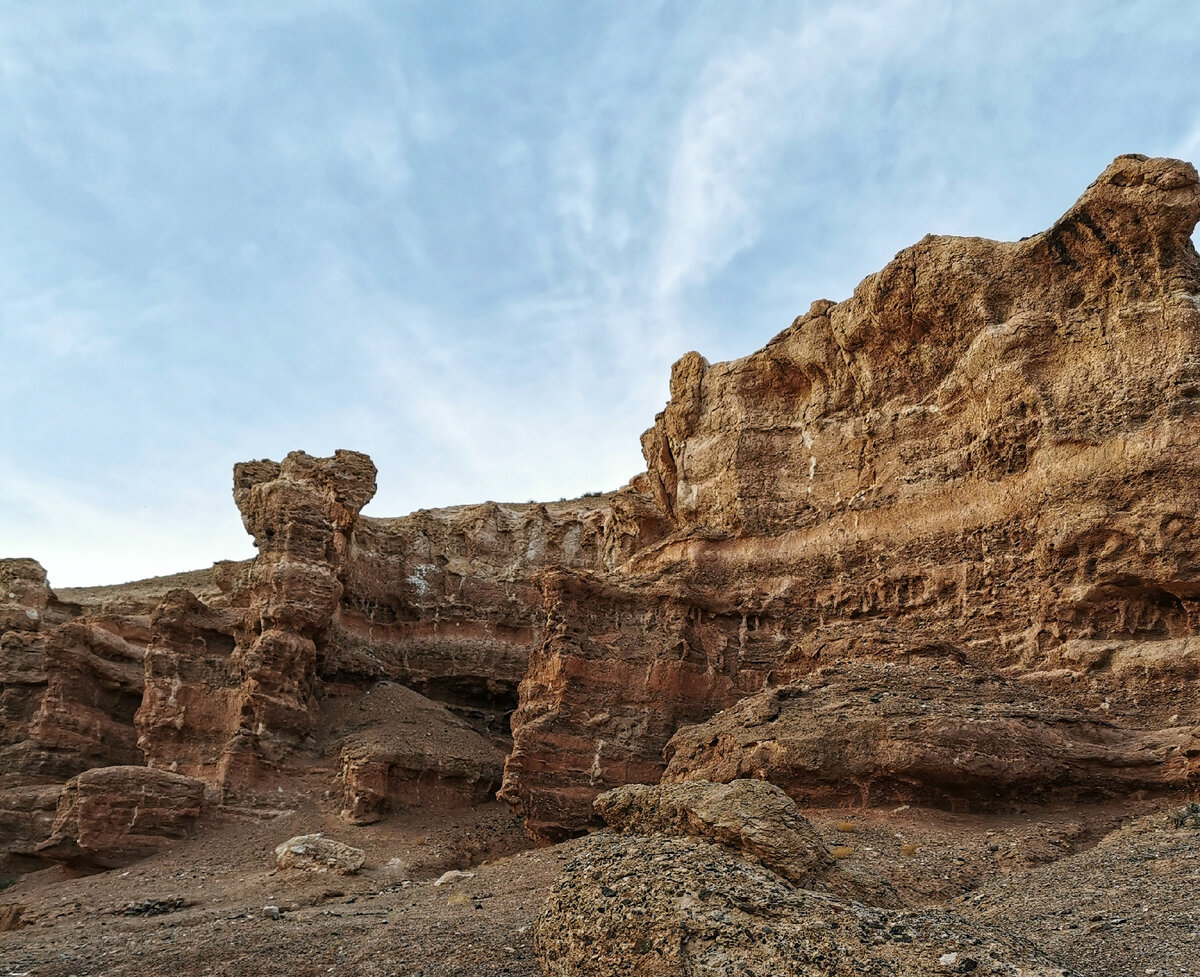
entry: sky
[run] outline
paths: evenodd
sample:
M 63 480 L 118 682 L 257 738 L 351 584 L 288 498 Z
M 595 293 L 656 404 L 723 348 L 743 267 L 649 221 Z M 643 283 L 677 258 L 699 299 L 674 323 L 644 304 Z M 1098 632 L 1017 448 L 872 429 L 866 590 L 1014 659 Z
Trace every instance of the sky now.
M 230 492 L 234 462 L 348 448 L 369 452 L 379 469 L 379 492 L 364 512 L 381 517 L 463 502 L 546 500 L 617 488 L 644 468 L 638 440 L 666 400 L 670 363 L 693 348 L 714 362 L 752 353 L 818 298 L 839 299 L 926 232 L 1014 239 L 1047 227 L 1118 153 L 1200 157 L 1200 10 L 1193 0 L 731 2 L 449 1 L 443 3 L 223 0 L 102 3 L 0 0 L 0 556 L 34 556 L 58 587 L 120 582 L 253 555 Z

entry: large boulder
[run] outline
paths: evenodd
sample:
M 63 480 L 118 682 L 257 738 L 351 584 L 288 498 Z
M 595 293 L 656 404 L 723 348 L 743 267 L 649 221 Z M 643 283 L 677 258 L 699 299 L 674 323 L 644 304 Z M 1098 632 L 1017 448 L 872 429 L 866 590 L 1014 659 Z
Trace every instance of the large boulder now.
M 294 837 L 276 847 L 274 855 L 276 869 L 347 875 L 355 874 L 361 869 L 365 861 L 365 853 L 360 849 L 316 833 Z
M 154 852 L 172 841 L 192 835 L 205 806 L 205 785 L 202 781 L 161 770 L 138 766 L 120 766 L 91 769 L 69 780 L 61 792 L 50 838 L 37 847 L 38 856 L 70 864 L 104 868 L 120 867 Z
M 1027 942 L 982 923 L 969 923 L 949 912 L 885 910 L 801 888 L 763 866 L 743 859 L 726 847 L 699 838 L 620 836 L 603 833 L 586 838 L 555 884 L 535 928 L 535 943 L 544 972 L 551 977 L 674 977 L 681 974 L 715 977 L 733 974 L 778 977 L 917 977 L 971 973 L 981 977 L 1067 977 L 1068 973 Z
M 902 903 L 887 881 L 844 871 L 813 827 L 799 812 L 793 800 L 777 786 L 761 780 L 738 780 L 725 784 L 697 781 L 656 786 L 627 785 L 598 796 L 594 807 L 612 830 L 624 834 L 702 838 L 723 845 L 800 886 L 892 908 Z
M 1179 717 L 1163 728 L 1138 728 L 1134 723 L 1064 703 L 1032 686 L 981 670 L 850 663 L 823 669 L 798 683 L 759 693 L 701 723 L 680 728 L 668 745 L 664 781 L 727 781 L 749 777 L 766 778 L 810 803 L 922 803 L 954 808 L 1003 809 L 1040 800 L 1069 800 L 1186 788 L 1200 772 L 1200 717 Z

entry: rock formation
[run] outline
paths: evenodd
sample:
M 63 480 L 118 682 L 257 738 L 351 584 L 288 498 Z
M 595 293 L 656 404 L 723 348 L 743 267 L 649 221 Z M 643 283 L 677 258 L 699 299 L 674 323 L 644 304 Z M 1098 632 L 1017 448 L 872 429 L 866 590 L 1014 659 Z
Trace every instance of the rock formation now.
M 182 839 L 194 830 L 204 807 L 205 783 L 180 775 L 141 766 L 113 766 L 90 770 L 68 781 L 60 795 L 50 837 L 36 848 L 40 856 L 76 865 L 110 868 L 124 865 L 157 850 L 165 839 Z
M 1143 790 L 1185 789 L 1200 780 L 1200 717 L 1163 728 L 1143 729 L 1109 718 L 1103 709 L 1089 711 L 1064 705 L 1041 691 L 982 670 L 945 671 L 906 665 L 855 663 L 823 668 L 798 683 L 761 692 L 702 723 L 680 728 L 667 745 L 664 782 L 754 777 L 768 780 L 808 803 L 877 805 L 908 802 L 988 810 L 1006 809 L 1037 802 L 1091 800 Z
M 340 450 L 332 459 L 319 459 L 294 451 L 281 464 L 265 461 L 237 465 L 234 474 L 234 498 L 259 551 L 251 575 L 251 601 L 233 653 L 234 666 L 242 677 L 242 714 L 236 735 L 241 743 L 227 747 L 227 756 L 235 758 L 242 749 L 267 759 L 278 759 L 310 733 L 316 719 L 317 639 L 334 615 L 344 590 L 339 576 L 347 560 L 352 530 L 359 511 L 375 493 L 375 467 L 364 454 Z
M 395 683 L 380 682 L 364 694 L 327 700 L 324 721 L 339 733 L 348 728 L 354 729 L 338 739 L 343 818 L 359 825 L 376 822 L 393 810 L 411 808 L 465 807 L 488 800 L 499 786 L 504 754 L 498 745 L 443 706 Z M 334 717 L 337 702 L 352 718 Z
M 1196 725 L 1197 465 L 1200 430 L 1200 260 L 1188 239 L 1200 213 L 1200 187 L 1194 167 L 1178 161 L 1129 156 L 1118 158 L 1050 230 L 1011 244 L 969 238 L 927 237 L 863 283 L 842 303 L 819 302 L 757 354 L 716 366 L 690 352 L 673 368 L 670 402 L 643 440 L 650 486 L 676 533 L 637 550 L 608 580 L 554 586 L 547 597 L 548 627 L 523 685 L 503 794 L 521 804 L 538 835 L 557 838 L 588 824 L 590 796 L 627 779 L 655 780 L 671 727 L 726 707 L 742 694 L 799 680 L 829 662 L 922 663 L 975 678 L 997 669 L 1137 733 Z M 1178 748 L 1175 783 L 1197 756 L 1184 733 L 1155 749 Z
M 927 236 L 838 303 L 819 302 L 757 353 L 720 365 L 689 352 L 672 369 L 670 401 L 642 440 L 647 469 L 619 491 L 557 503 L 467 505 L 386 520 L 360 514 L 375 492 L 375 465 L 356 451 L 236 465 L 233 497 L 259 550 L 255 560 L 118 587 L 54 593 L 33 560 L 0 560 L 0 850 L 51 856 L 63 786 L 90 771 L 138 765 L 202 781 L 212 801 L 255 805 L 259 784 L 317 771 L 349 821 L 371 822 L 418 795 L 458 805 L 491 795 L 504 753 L 502 796 L 523 812 L 530 835 L 551 841 L 587 830 L 597 794 L 626 783 L 770 776 L 799 798 L 1002 806 L 1020 798 L 1170 790 L 1195 783 L 1200 749 L 1196 488 L 1200 481 L 1200 259 L 1188 239 L 1200 213 L 1196 170 L 1176 160 L 1119 157 L 1050 230 L 1014 243 Z M 414 735 L 425 722 L 441 734 L 429 743 Z
M 895 977 L 921 977 L 936 973 L 966 973 L 1036 977 L 1068 977 L 1069 973 L 1026 942 L 983 923 L 969 922 L 946 911 L 882 909 L 808 889 L 835 865 L 806 821 L 769 789 L 740 791 L 735 810 L 752 819 L 749 833 L 715 824 L 731 789 L 697 784 L 685 796 L 670 788 L 646 788 L 601 802 L 601 810 L 620 814 L 620 823 L 636 834 L 593 834 L 564 868 L 537 923 L 536 943 L 544 972 L 552 977 L 581 975 L 766 974 L 794 977 L 889 974 Z M 665 825 L 668 835 L 643 833 Z M 715 818 L 692 815 L 709 809 Z M 789 878 L 771 869 L 786 866 Z M 741 857 L 763 853 L 767 859 Z M 641 812 L 630 821 L 631 808 Z

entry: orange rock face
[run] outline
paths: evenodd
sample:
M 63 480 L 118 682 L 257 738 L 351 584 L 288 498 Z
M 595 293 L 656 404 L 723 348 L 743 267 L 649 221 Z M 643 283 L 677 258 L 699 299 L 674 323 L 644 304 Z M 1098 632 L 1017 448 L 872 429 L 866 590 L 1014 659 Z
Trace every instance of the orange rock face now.
M 243 703 L 241 678 L 232 660 L 236 631 L 245 612 L 239 608 L 213 608 L 199 600 L 190 590 L 169 590 L 151 616 L 151 639 L 145 654 L 145 692 L 135 718 L 139 748 L 150 765 L 212 780 L 230 738 L 239 727 Z

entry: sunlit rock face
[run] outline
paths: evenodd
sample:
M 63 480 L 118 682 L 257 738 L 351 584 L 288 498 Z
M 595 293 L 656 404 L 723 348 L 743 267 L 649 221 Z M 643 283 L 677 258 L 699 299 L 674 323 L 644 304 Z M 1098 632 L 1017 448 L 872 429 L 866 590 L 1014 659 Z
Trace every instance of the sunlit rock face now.
M 841 303 L 820 301 L 756 354 L 718 365 L 689 352 L 672 369 L 670 402 L 643 438 L 650 488 L 674 535 L 634 553 L 614 577 L 546 586 L 547 628 L 522 688 L 503 794 L 523 806 L 537 835 L 557 838 L 587 825 L 592 795 L 625 780 L 657 781 L 670 731 L 724 708 L 748 692 L 801 680 L 824 665 L 845 661 L 914 665 L 877 681 L 920 697 L 930 669 L 980 686 L 975 706 L 1001 710 L 1021 697 L 987 678 L 997 668 L 1036 689 L 1043 709 L 1062 701 L 1118 724 L 1130 734 L 1186 726 L 1157 745 L 1143 781 L 1187 779 L 1196 717 L 1197 511 L 1200 419 L 1200 261 L 1189 239 L 1200 212 L 1197 171 L 1182 161 L 1125 156 L 1114 161 L 1051 229 L 1014 243 L 932 236 L 903 251 Z M 945 791 L 909 770 L 894 791 L 950 803 Z M 864 791 L 833 761 L 832 779 L 845 794 Z M 861 682 L 845 690 L 852 699 L 879 691 Z M 1100 789 L 1125 789 L 1116 773 Z

